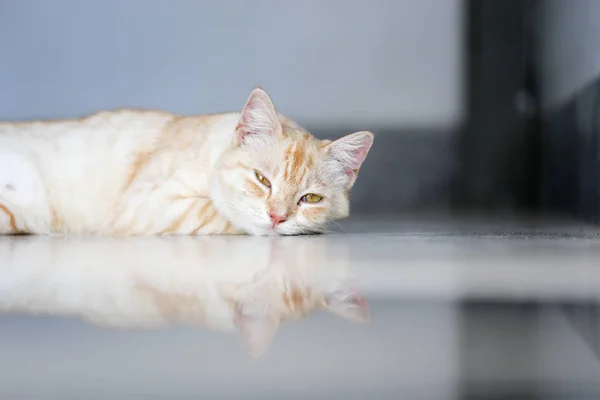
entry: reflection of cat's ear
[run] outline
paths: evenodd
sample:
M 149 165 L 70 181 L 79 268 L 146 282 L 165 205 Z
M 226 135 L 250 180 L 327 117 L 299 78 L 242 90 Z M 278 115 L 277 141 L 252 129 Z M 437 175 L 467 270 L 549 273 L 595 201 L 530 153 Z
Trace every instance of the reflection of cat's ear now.
M 267 350 L 279 326 L 279 321 L 275 316 L 271 315 L 266 311 L 252 310 L 251 307 L 247 307 L 244 303 L 240 303 L 235 307 L 234 318 L 234 324 L 249 354 L 253 357 L 259 357 Z
M 373 133 L 366 131 L 361 131 L 343 137 L 327 145 L 327 152 L 331 157 L 341 163 L 344 170 L 350 179 L 350 184 L 353 184 L 358 172 L 372 145 L 374 138 Z
M 370 310 L 363 294 L 354 286 L 350 284 L 350 286 L 339 289 L 335 291 L 326 297 L 326 307 L 332 312 L 350 321 L 362 323 L 370 321 Z
M 253 135 L 282 135 L 282 125 L 280 121 L 276 110 L 268 94 L 262 88 L 255 88 L 251 93 L 241 113 L 240 120 L 236 128 L 235 143 L 238 145 L 242 144 L 247 138 Z

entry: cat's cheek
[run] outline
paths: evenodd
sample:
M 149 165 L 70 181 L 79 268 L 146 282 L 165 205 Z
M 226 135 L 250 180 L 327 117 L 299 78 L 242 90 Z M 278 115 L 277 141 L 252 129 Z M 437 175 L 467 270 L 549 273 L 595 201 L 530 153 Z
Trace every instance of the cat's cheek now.
M 325 222 L 327 218 L 327 209 L 325 205 L 307 206 L 302 208 L 300 214 L 305 221 L 309 224 L 321 224 Z
M 277 231 L 273 230 L 270 226 L 266 227 L 253 223 L 249 223 L 247 229 L 248 233 L 252 235 L 259 236 L 275 236 L 279 234 Z
M 270 219 L 266 210 L 266 206 L 264 200 L 248 197 L 242 200 L 248 207 L 248 212 L 236 215 L 242 222 L 246 229 L 250 234 L 263 236 L 270 235 L 276 235 L 277 233 L 273 229 Z
M 329 207 L 329 213 L 328 217 L 333 220 L 342 219 L 348 217 L 350 210 L 350 205 L 348 197 L 345 195 L 340 194 L 334 198 Z
M 299 212 L 296 218 L 295 217 L 295 222 L 293 226 L 289 225 L 288 230 L 289 230 L 288 234 L 307 234 L 322 231 L 324 227 L 324 223 L 317 223 L 313 220 L 309 220 L 300 213 Z

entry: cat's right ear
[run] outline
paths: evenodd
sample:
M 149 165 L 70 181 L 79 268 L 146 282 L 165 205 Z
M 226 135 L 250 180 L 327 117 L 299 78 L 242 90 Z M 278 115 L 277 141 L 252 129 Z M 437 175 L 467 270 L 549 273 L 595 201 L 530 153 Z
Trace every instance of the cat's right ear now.
M 261 88 L 255 88 L 251 93 L 241 113 L 240 120 L 236 128 L 235 135 L 235 145 L 241 145 L 250 137 L 256 137 L 272 135 L 278 136 L 282 134 L 282 125 L 280 121 L 276 110 L 272 101 L 267 93 Z
M 365 131 L 361 131 L 343 137 L 327 145 L 326 149 L 329 156 L 340 163 L 348 179 L 348 187 L 352 186 L 357 178 L 358 172 L 368 153 L 373 143 L 374 136 L 371 132 Z

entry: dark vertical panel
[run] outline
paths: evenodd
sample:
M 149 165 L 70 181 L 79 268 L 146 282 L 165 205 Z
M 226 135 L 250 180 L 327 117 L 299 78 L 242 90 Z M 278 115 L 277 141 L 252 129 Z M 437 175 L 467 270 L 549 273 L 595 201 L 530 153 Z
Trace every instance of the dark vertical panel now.
M 545 110 L 543 114 L 543 174 L 542 197 L 543 206 L 552 212 L 562 214 L 595 223 L 600 221 L 600 77 L 591 80 L 574 95 L 557 105 Z M 544 25 L 557 23 L 549 17 L 551 9 L 546 9 L 539 16 L 539 35 L 553 31 L 558 27 Z M 538 69 L 542 70 L 542 62 L 552 62 L 548 55 L 538 54 Z M 539 45 L 547 41 L 551 47 L 553 38 L 539 36 Z M 570 35 L 585 34 L 574 26 L 569 31 Z M 583 43 L 592 41 L 596 38 L 586 37 L 576 37 Z M 581 59 L 576 62 L 586 62 L 583 47 L 580 53 Z M 546 7 L 554 7 L 555 3 L 542 3 Z M 575 25 L 578 21 L 571 16 L 571 23 Z M 552 79 L 562 79 L 558 75 Z M 589 21 L 582 21 L 584 25 Z
M 537 112 L 537 91 L 535 70 L 532 62 L 535 2 L 531 0 L 469 0 L 467 4 L 469 15 L 469 34 L 468 38 L 469 58 L 468 120 L 466 129 L 460 142 L 461 160 L 461 175 L 460 190 L 455 194 L 458 204 L 467 208 L 471 207 L 515 210 L 534 209 L 539 206 L 539 191 L 540 173 L 539 169 L 540 139 Z

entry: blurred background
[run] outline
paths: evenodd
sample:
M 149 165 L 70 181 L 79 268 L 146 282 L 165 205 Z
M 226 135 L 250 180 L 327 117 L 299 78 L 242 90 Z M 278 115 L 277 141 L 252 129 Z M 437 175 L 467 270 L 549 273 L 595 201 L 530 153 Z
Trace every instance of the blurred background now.
M 377 0 L 367 1 L 181 0 L 107 0 L 100 2 L 69 0 L 0 0 L 0 119 L 64 118 L 120 107 L 157 108 L 188 115 L 240 109 L 253 86 L 262 85 L 272 96 L 280 111 L 291 116 L 321 137 L 335 137 L 365 128 L 377 133 L 377 140 L 353 197 L 356 214 L 492 210 L 510 214 L 553 213 L 597 221 L 598 211 L 596 81 L 600 73 L 600 52 L 594 50 L 599 28 L 595 22 L 600 6 L 598 0 Z
M 280 112 L 288 114 L 319 137 L 337 137 L 360 130 L 371 130 L 379 136 L 354 198 L 355 213 L 406 211 L 417 205 L 445 206 L 449 199 L 449 186 L 456 177 L 458 149 L 455 144 L 469 115 L 465 74 L 468 65 L 466 31 L 468 19 L 466 6 L 461 0 L 377 0 L 373 1 L 313 0 L 298 2 L 266 0 L 251 1 L 239 0 L 208 1 L 200 0 L 110 0 L 98 2 L 71 0 L 0 0 L 0 47 L 3 53 L 0 68 L 0 119 L 68 118 L 106 109 L 125 107 L 155 108 L 183 114 L 197 114 L 240 110 L 253 87 L 258 84 L 268 90 Z
M 384 270 L 396 277 L 383 285 L 388 291 L 374 307 L 380 319 L 371 331 L 348 336 L 347 344 L 365 351 L 346 355 L 347 348 L 323 346 L 319 353 L 331 363 L 321 365 L 323 374 L 338 373 L 338 382 L 322 382 L 326 389 L 344 382 L 346 361 L 369 357 L 358 384 L 369 394 L 369 383 L 396 399 L 395 372 L 399 363 L 415 398 L 559 399 L 600 397 L 599 324 L 596 292 L 582 293 L 582 288 L 592 280 L 599 251 L 596 223 L 600 220 L 600 0 L 197 0 L 0 0 L 0 121 L 76 117 L 104 109 L 127 107 L 159 109 L 188 115 L 240 110 L 254 85 L 268 90 L 280 112 L 287 114 L 321 138 L 334 138 L 360 130 L 371 130 L 377 137 L 352 194 L 353 217 L 363 221 L 386 219 L 399 226 L 411 219 L 434 221 L 434 228 L 416 229 L 418 239 L 434 236 L 434 240 L 414 248 L 413 242 L 384 242 L 402 249 L 384 267 L 393 267 L 409 252 L 420 267 L 411 271 L 409 262 Z M 336 344 L 338 330 L 317 319 L 317 324 L 303 326 L 274 357 L 282 364 L 265 363 L 245 384 L 250 388 L 268 387 L 273 371 L 280 371 L 283 381 L 311 369 L 310 343 L 302 338 L 325 334 Z M 502 231 L 510 240 L 473 242 L 483 232 L 499 232 L 485 223 L 475 232 L 470 224 L 461 238 L 435 241 L 443 219 L 475 215 L 478 222 L 494 219 L 514 222 Z M 350 246 L 370 269 L 386 250 L 377 236 L 363 243 Z M 388 298 L 425 287 L 428 296 L 402 303 Z M 567 219 L 571 228 L 539 229 L 536 223 L 523 230 L 523 220 L 549 224 Z M 3 325 L 16 329 L 44 331 L 37 323 L 8 321 Z M 456 295 L 459 305 L 438 301 L 443 287 Z M 502 249 L 503 258 L 494 265 L 488 262 L 490 248 Z M 538 235 L 548 238 L 530 249 L 521 240 Z M 292 369 L 282 369 L 291 353 L 304 360 Z M 543 390 L 553 381 L 566 390 L 559 396 Z M 471 384 L 449 396 L 448 390 L 463 379 Z M 575 281 L 555 302 L 549 293 Z M 238 364 L 239 376 L 244 376 L 255 364 Z M 499 288 L 492 300 L 483 293 L 491 287 Z M 533 288 L 545 284 L 545 301 Z M 67 369 L 78 370 L 79 360 L 74 359 Z M 566 246 L 558 238 L 577 239 Z M 185 348 L 170 360 L 175 365 Z M 186 343 L 194 344 L 197 337 L 190 334 Z M 579 272 L 562 271 L 575 264 Z M 15 359 L 30 349 L 13 352 Z M 445 250 L 455 258 L 447 264 Z M 566 257 L 551 263 L 556 254 Z

